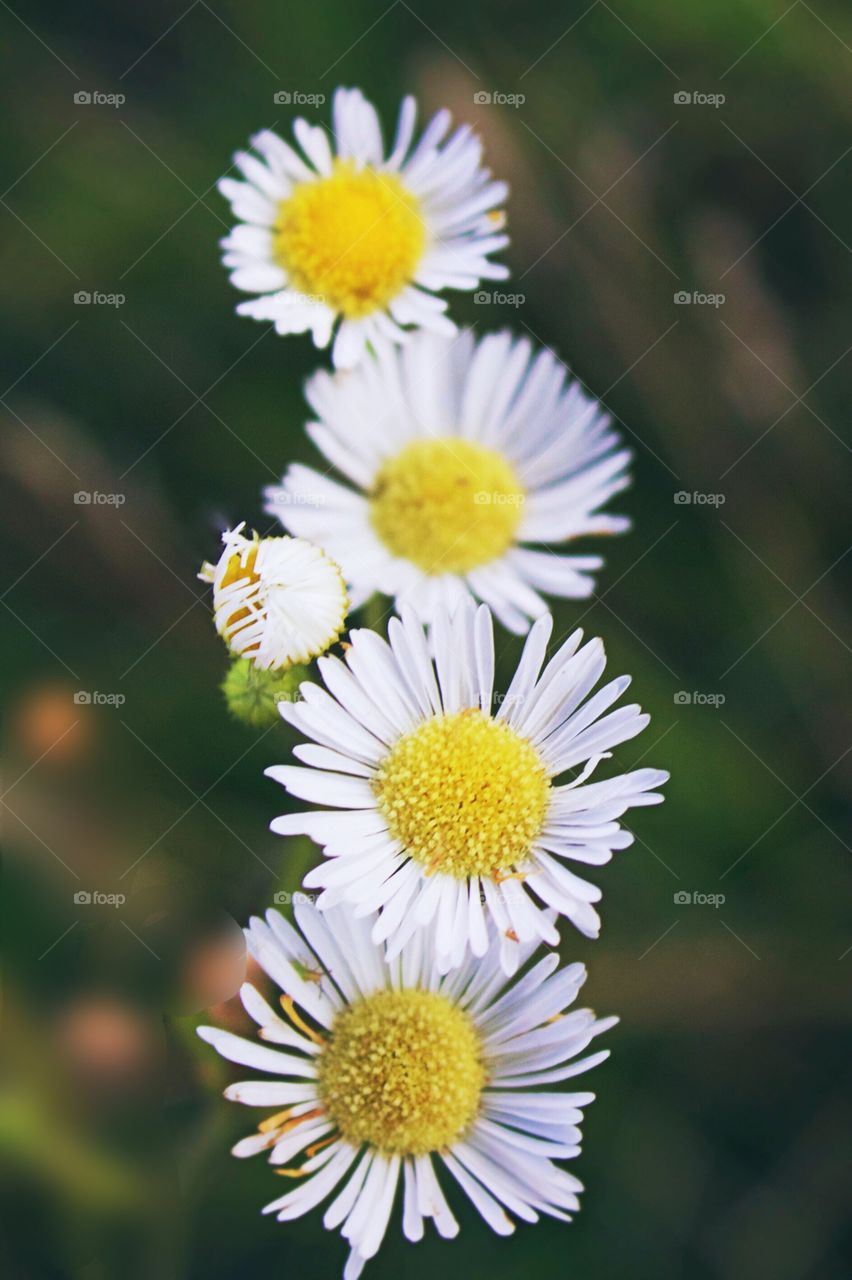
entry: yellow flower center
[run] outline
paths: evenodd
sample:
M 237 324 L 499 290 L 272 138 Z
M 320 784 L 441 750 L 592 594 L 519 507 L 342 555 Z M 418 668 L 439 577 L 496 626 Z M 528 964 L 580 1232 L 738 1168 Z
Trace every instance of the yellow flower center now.
M 372 781 L 379 809 L 392 833 L 414 859 L 426 865 L 429 872 L 442 872 L 463 880 L 471 875 L 498 876 L 508 872 L 526 857 L 543 824 L 548 805 L 550 778 L 534 746 L 501 721 L 496 721 L 472 708 L 434 717 L 398 740 Z
M 278 209 L 273 242 L 275 256 L 286 271 L 293 287 L 309 296 L 321 298 L 329 307 L 349 318 L 362 317 L 384 307 L 412 280 L 426 244 L 426 231 L 418 203 L 396 175 L 368 168 L 357 170 L 351 161 L 337 161 L 330 176 L 299 184 Z
M 514 469 L 500 453 L 480 444 L 454 437 L 412 441 L 379 469 L 370 498 L 370 520 L 378 536 L 393 553 L 413 563 L 427 574 L 464 573 L 500 557 L 510 546 L 520 522 L 525 495 Z
M 414 989 L 383 990 L 366 997 L 338 1014 L 333 1024 L 331 1040 L 318 1059 L 319 1094 L 344 1139 L 356 1146 L 366 1143 L 384 1154 L 420 1155 L 445 1148 L 461 1137 L 475 1118 L 485 1077 L 479 1036 L 468 1014 L 441 994 Z

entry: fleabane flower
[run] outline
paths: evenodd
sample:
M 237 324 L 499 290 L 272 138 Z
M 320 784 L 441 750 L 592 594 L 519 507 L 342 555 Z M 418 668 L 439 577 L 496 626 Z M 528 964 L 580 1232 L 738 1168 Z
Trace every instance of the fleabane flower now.
M 405 348 L 393 348 L 367 358 L 356 371 L 334 375 L 319 371 L 306 385 L 307 398 L 318 419 L 307 430 L 327 461 L 349 483 L 343 484 L 302 465 L 291 466 L 280 485 L 266 489 L 267 511 L 279 517 L 290 532 L 320 541 L 341 564 L 357 606 L 378 590 L 412 606 L 425 622 L 440 608 L 470 596 L 488 603 L 506 628 L 521 633 L 548 608 L 541 594 L 586 598 L 594 588 L 593 572 L 604 563 L 597 555 L 562 554 L 553 549 L 583 536 L 621 533 L 630 521 L 600 509 L 630 482 L 627 469 L 631 455 L 599 404 L 585 395 L 553 354 L 503 332 L 476 341 L 469 330 L 454 338 L 419 332 Z
M 505 695 L 494 694 L 493 622 L 487 606 L 462 605 L 452 617 L 444 610 L 437 612 L 429 641 L 411 610 L 389 623 L 389 643 L 370 630 L 352 630 L 344 661 L 326 656 L 317 665 L 327 690 L 307 682 L 300 686 L 302 701 L 278 707 L 284 718 L 313 741 L 293 750 L 304 766 L 274 766 L 265 771 L 296 797 L 326 806 L 322 810 L 283 815 L 270 824 L 280 835 L 307 834 L 323 847 L 327 859 L 305 877 L 304 887 L 323 889 L 317 901 L 320 910 L 345 901 L 360 915 L 379 910 L 372 937 L 394 956 L 417 930 L 433 922 L 439 968 L 459 966 L 469 949 L 482 956 L 488 948 L 487 915 L 506 940 L 502 959 L 509 970 L 516 961 L 519 941 L 558 944 L 558 934 L 547 908 L 555 908 L 587 936 L 597 936 L 601 922 L 593 906 L 601 891 L 571 871 L 565 861 L 602 865 L 634 839 L 616 820 L 630 807 L 658 803 L 666 772 L 646 767 L 593 783 L 587 780 L 612 747 L 636 736 L 650 720 L 635 704 L 607 711 L 629 685 L 629 677 L 619 677 L 589 697 L 605 668 L 604 644 L 596 638 L 581 647 L 582 631 L 576 631 L 541 670 L 553 618 L 540 618 L 529 632 L 520 663 Z
M 244 536 L 243 524 L 222 534 L 224 549 L 216 565 L 205 564 L 198 576 L 213 586 L 214 625 L 233 653 L 250 659 L 259 670 L 280 669 L 307 662 L 324 652 L 339 639 L 348 611 L 348 595 L 339 567 L 322 549 L 300 538 Z
M 238 1158 L 268 1151 L 270 1163 L 291 1185 L 263 1208 L 281 1221 L 294 1220 L 330 1198 L 323 1225 L 340 1231 L 351 1247 L 343 1278 L 355 1280 L 386 1234 L 398 1186 L 403 1184 L 402 1229 L 408 1241 L 420 1241 L 429 1217 L 443 1238 L 459 1232 L 435 1168 L 453 1177 L 491 1228 L 503 1236 L 514 1231 L 514 1219 L 535 1223 L 541 1213 L 566 1221 L 579 1207 L 580 1182 L 554 1162 L 579 1154 L 582 1111 L 595 1094 L 546 1088 L 584 1072 L 608 1057 L 608 1050 L 577 1057 L 618 1019 L 599 1019 L 587 1008 L 567 1012 L 586 976 L 583 966 L 575 963 L 557 971 L 558 957 L 551 952 L 509 986 L 498 961 L 500 942 L 494 933 L 482 956 L 442 978 L 434 962 L 433 931 L 413 937 L 391 962 L 371 942 L 371 919 L 357 920 L 342 906 L 324 915 L 309 903 L 295 907 L 298 931 L 273 910 L 246 930 L 249 951 L 281 991 L 279 1012 L 249 983 L 240 994 L 264 1045 L 213 1027 L 199 1027 L 199 1035 L 228 1060 L 261 1071 L 270 1078 L 230 1084 L 224 1096 L 249 1106 L 276 1109 L 232 1149 Z M 525 944 L 520 957 L 525 962 L 535 948 Z
M 449 136 L 450 112 L 438 112 L 415 143 L 416 101 L 410 96 L 402 102 L 393 148 L 387 153 L 377 112 L 359 90 L 339 88 L 333 97 L 333 134 L 300 118 L 292 126 L 301 154 L 267 129 L 251 139 L 256 154 L 239 152 L 234 161 L 246 181 L 223 178 L 218 185 L 240 222 L 222 242 L 224 261 L 235 287 L 261 296 L 237 306 L 238 313 L 273 322 L 279 334 L 311 331 L 316 346 L 326 347 L 337 325 L 332 359 L 339 368 L 356 365 L 369 344 L 402 341 L 409 326 L 455 332 L 439 292 L 446 289 L 473 290 L 482 279 L 505 279 L 507 268 L 489 261 L 489 254 L 506 246 L 501 206 L 508 190 L 482 167 L 482 143 L 466 124 Z

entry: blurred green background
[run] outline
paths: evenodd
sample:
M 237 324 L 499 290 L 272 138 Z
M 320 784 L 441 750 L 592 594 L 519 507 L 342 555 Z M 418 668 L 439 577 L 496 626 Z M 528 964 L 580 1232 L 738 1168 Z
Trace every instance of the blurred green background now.
M 234 986 L 234 925 L 298 883 L 312 848 L 267 833 L 285 798 L 261 771 L 290 753 L 289 731 L 251 732 L 228 719 L 217 687 L 226 666 L 196 567 L 216 552 L 219 528 L 244 518 L 266 529 L 258 491 L 293 459 L 311 460 L 300 383 L 325 356 L 233 313 L 237 297 L 217 259 L 229 212 L 213 185 L 252 131 L 270 125 L 289 135 L 293 111 L 275 93 L 331 94 L 338 83 L 360 85 L 390 120 L 404 91 L 417 92 L 425 115 L 443 104 L 481 129 L 492 169 L 509 179 L 513 308 L 452 299 L 453 315 L 484 330 L 509 323 L 552 347 L 611 409 L 635 447 L 635 486 L 622 502 L 636 528 L 610 545 L 596 600 L 557 606 L 560 635 L 578 623 L 606 637 L 612 672 L 630 671 L 653 725 L 617 759 L 672 768 L 666 805 L 636 814 L 637 844 L 602 871 L 604 931 L 595 944 L 564 930 L 564 955 L 589 963 L 588 1003 L 621 1016 L 585 1127 L 585 1209 L 571 1227 L 547 1222 L 499 1240 L 460 1201 L 461 1237 L 409 1247 L 392 1230 L 370 1277 L 571 1275 L 584 1278 L 848 1278 L 851 895 L 847 783 L 850 771 L 849 408 L 852 385 L 850 174 L 852 15 L 836 0 L 712 0 L 525 5 L 515 2 L 193 3 L 1 6 L 13 129 L 4 157 L 2 514 L 3 520 L 4 849 L 5 1059 L 0 1119 L 4 1208 L 3 1274 L 13 1280 L 278 1276 L 323 1280 L 339 1275 L 346 1249 L 314 1216 L 283 1227 L 258 1212 L 281 1188 L 263 1161 L 234 1162 L 227 1150 L 254 1115 L 220 1099 L 229 1072 L 193 1035 L 194 1015 Z M 74 503 L 76 491 L 122 495 L 123 503 Z M 521 646 L 504 635 L 498 649 L 509 672 Z M 121 104 L 74 102 L 78 93 L 125 95 Z M 78 892 L 125 896 L 125 903 L 74 902 Z M 74 303 L 79 291 L 122 296 L 123 302 Z M 232 1003 L 213 1016 L 239 1027 Z M 81 706 L 76 691 L 108 695 Z

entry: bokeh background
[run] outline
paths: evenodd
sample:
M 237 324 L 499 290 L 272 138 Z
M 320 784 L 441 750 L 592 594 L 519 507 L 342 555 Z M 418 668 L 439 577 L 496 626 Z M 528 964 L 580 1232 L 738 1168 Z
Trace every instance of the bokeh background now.
M 461 1238 L 408 1247 L 391 1231 L 372 1277 L 567 1275 L 598 1278 L 838 1280 L 851 1274 L 849 1219 L 850 750 L 849 408 L 852 391 L 850 172 L 852 14 L 837 0 L 582 1 L 549 7 L 510 0 L 299 4 L 233 0 L 72 6 L 11 0 L 0 9 L 14 127 L 3 158 L 2 624 L 5 1063 L 0 1111 L 4 1213 L 3 1274 L 11 1279 L 337 1277 L 346 1249 L 314 1217 L 283 1227 L 258 1212 L 279 1188 L 264 1162 L 234 1162 L 227 1149 L 253 1118 L 220 1098 L 230 1073 L 192 1033 L 201 1011 L 239 1027 L 239 1008 L 223 1002 L 241 965 L 236 924 L 297 884 L 313 850 L 267 833 L 285 798 L 261 771 L 290 753 L 288 729 L 254 732 L 229 720 L 218 688 L 226 663 L 196 571 L 227 521 L 267 525 L 258 492 L 293 459 L 311 460 L 300 383 L 324 356 L 233 313 L 236 298 L 217 259 L 229 212 L 213 185 L 251 132 L 266 124 L 288 133 L 294 111 L 274 94 L 331 94 L 336 83 L 360 85 L 390 119 L 403 92 L 416 91 L 426 113 L 444 103 L 483 132 L 491 166 L 509 181 L 513 305 L 454 300 L 454 315 L 482 330 L 509 324 L 553 348 L 609 407 L 635 448 L 635 486 L 619 506 L 635 518 L 634 532 L 611 543 L 595 600 L 557 606 L 557 632 L 582 624 L 606 637 L 612 672 L 630 671 L 653 725 L 618 757 L 672 768 L 667 804 L 636 814 L 636 844 L 604 870 L 604 934 L 593 944 L 565 931 L 564 955 L 589 963 L 588 1003 L 621 1016 L 585 1127 L 585 1208 L 571 1227 L 547 1222 L 500 1241 L 460 1202 Z M 503 636 L 500 662 L 510 670 L 520 643 Z M 74 101 L 77 94 L 124 95 L 122 101 Z M 119 497 L 75 503 L 78 492 Z

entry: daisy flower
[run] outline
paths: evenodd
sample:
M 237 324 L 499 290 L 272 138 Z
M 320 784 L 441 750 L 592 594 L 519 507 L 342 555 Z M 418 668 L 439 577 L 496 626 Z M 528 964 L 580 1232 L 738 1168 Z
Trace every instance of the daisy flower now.
M 222 534 L 224 549 L 216 565 L 205 563 L 198 577 L 213 585 L 214 625 L 233 653 L 250 659 L 258 669 L 280 669 L 307 662 L 329 648 L 339 637 L 348 611 L 348 597 L 339 566 L 318 547 L 300 538 L 284 537 L 261 538 L 256 532 L 250 540 L 242 534 L 243 524 Z
M 437 612 L 431 635 L 432 657 L 425 633 L 410 610 L 389 623 L 389 643 L 370 630 L 352 630 L 344 662 L 327 656 L 317 664 L 327 692 L 309 682 L 301 684 L 301 702 L 280 705 L 281 716 L 313 741 L 293 750 L 304 766 L 274 766 L 265 771 L 292 795 L 327 807 L 319 811 L 283 815 L 270 824 L 279 835 L 306 834 L 323 847 L 327 860 L 305 876 L 305 888 L 320 888 L 319 909 L 347 901 L 360 916 L 379 909 L 372 936 L 395 956 L 417 929 L 434 921 L 439 968 L 458 967 L 469 949 L 478 957 L 488 950 L 487 915 L 507 941 L 502 958 L 509 970 L 517 961 L 518 943 L 559 942 L 550 907 L 565 916 L 587 937 L 597 936 L 601 922 L 593 906 L 601 891 L 568 869 L 565 860 L 600 866 L 634 839 L 616 820 L 630 807 L 660 803 L 662 796 L 654 790 L 669 774 L 648 767 L 592 783 L 587 778 L 612 747 L 637 735 L 650 720 L 635 704 L 605 713 L 629 685 L 629 677 L 618 677 L 589 698 L 605 667 L 603 643 L 595 638 L 581 647 L 582 631 L 575 631 L 541 671 L 553 619 L 549 615 L 535 622 L 507 693 L 495 696 L 493 623 L 485 605 Z M 568 771 L 576 773 L 569 781 L 555 782 Z
M 452 117 L 447 110 L 438 111 L 415 144 L 416 102 L 411 96 L 403 100 L 393 147 L 387 154 L 377 113 L 359 90 L 340 88 L 334 93 L 332 139 L 326 129 L 297 118 L 293 130 L 301 154 L 267 129 L 251 139 L 256 154 L 238 152 L 234 162 L 246 181 L 224 178 L 218 185 L 240 222 L 222 242 L 224 263 L 236 288 L 261 296 L 237 306 L 238 313 L 273 322 L 279 334 L 311 331 L 317 347 L 326 347 L 337 324 L 332 360 L 339 368 L 356 365 L 369 344 L 404 341 L 406 326 L 425 327 L 452 334 L 454 327 L 444 313 L 448 303 L 437 295 L 447 288 L 474 290 L 482 279 L 504 279 L 508 270 L 487 257 L 507 244 L 500 207 L 507 195 L 506 184 L 494 181 L 481 163 L 483 146 L 467 124 L 447 137 Z
M 357 607 L 377 590 L 409 604 L 428 622 L 438 608 L 471 596 L 488 603 L 506 628 L 521 633 L 548 608 L 539 591 L 562 597 L 587 597 L 595 587 L 592 573 L 604 563 L 598 556 L 559 554 L 524 544 L 563 544 L 582 536 L 620 533 L 630 526 L 627 518 L 603 513 L 599 508 L 630 483 L 627 468 L 631 456 L 597 402 L 585 396 L 553 354 L 507 333 L 492 334 L 477 342 L 469 330 L 454 339 L 421 332 L 403 349 L 392 348 L 366 360 L 355 372 L 333 376 L 321 371 L 309 380 L 305 392 L 317 419 L 307 429 L 326 461 L 350 483 L 344 485 L 303 465 L 291 466 L 280 486 L 266 489 L 267 511 L 279 517 L 290 532 L 320 541 L 341 564 Z
M 435 1168 L 450 1173 L 494 1232 L 511 1235 L 515 1219 L 534 1223 L 542 1213 L 567 1222 L 578 1208 L 582 1184 L 553 1161 L 575 1157 L 580 1149 L 582 1111 L 595 1094 L 545 1088 L 586 1071 L 608 1057 L 608 1050 L 577 1058 L 616 1018 L 597 1019 L 587 1008 L 567 1012 L 586 976 L 583 966 L 575 963 L 556 972 L 559 958 L 551 952 L 509 986 L 498 961 L 499 941 L 493 936 L 482 957 L 443 977 L 436 968 L 430 935 L 418 934 L 389 962 L 370 940 L 371 920 L 356 920 L 343 907 L 324 915 L 309 904 L 296 907 L 298 931 L 273 910 L 246 930 L 249 951 L 281 991 L 282 1017 L 251 984 L 244 984 L 240 995 L 264 1045 L 211 1026 L 197 1030 L 225 1059 L 264 1072 L 270 1079 L 233 1083 L 224 1096 L 248 1106 L 277 1109 L 232 1149 L 241 1158 L 266 1151 L 275 1170 L 293 1183 L 262 1210 L 282 1221 L 294 1220 L 333 1196 L 323 1218 L 326 1229 L 340 1228 L 351 1248 L 343 1280 L 355 1280 L 385 1237 L 398 1186 L 402 1184 L 402 1230 L 408 1241 L 420 1241 L 429 1217 L 442 1237 L 455 1237 L 459 1227 L 444 1197 Z M 535 948 L 528 944 L 521 952 L 525 961 Z

